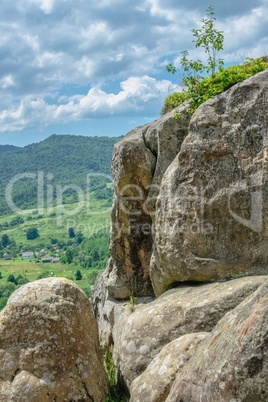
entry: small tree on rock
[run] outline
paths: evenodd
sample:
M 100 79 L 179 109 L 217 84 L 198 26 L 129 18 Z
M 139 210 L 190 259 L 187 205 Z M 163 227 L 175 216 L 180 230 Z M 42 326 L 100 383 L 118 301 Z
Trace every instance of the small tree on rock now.
M 185 50 L 181 52 L 182 57 L 180 61 L 180 65 L 183 71 L 182 78 L 182 82 L 185 86 L 187 88 L 188 98 L 191 98 L 193 111 L 200 104 L 201 100 L 200 87 L 200 83 L 204 77 L 204 74 L 210 74 L 214 77 L 217 68 L 222 69 L 224 65 L 223 59 L 216 57 L 219 51 L 223 50 L 224 37 L 223 32 L 216 29 L 215 24 L 214 10 L 212 5 L 206 9 L 207 18 L 202 19 L 202 24 L 200 28 L 191 30 L 194 37 L 193 42 L 196 48 L 202 47 L 207 55 L 207 59 L 205 63 L 200 60 L 192 60 L 188 58 L 189 52 Z M 177 73 L 177 69 L 172 62 L 166 66 L 167 71 L 173 74 Z

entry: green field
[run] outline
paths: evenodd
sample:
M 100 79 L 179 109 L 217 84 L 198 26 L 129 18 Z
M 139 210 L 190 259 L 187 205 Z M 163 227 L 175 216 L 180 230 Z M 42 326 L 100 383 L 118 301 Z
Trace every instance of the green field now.
M 118 138 L 73 136 L 69 135 L 53 135 L 44 141 L 21 148 L 15 147 L 0 147 L 0 266 L 0 309 L 4 306 L 11 293 L 19 286 L 25 283 L 49 276 L 65 277 L 75 281 L 89 296 L 96 275 L 104 269 L 109 255 L 110 218 L 113 190 L 111 171 L 112 149 Z M 33 252 L 32 261 L 21 259 L 24 252 Z M 57 263 L 42 263 L 43 258 L 57 258 Z M 78 280 L 77 270 L 82 274 L 82 279 Z
M 47 277 L 63 277 L 74 281 L 77 285 L 83 289 L 88 297 L 91 295 L 91 290 L 97 274 L 101 271 L 84 269 L 76 266 L 72 264 L 70 265 L 58 263 L 39 263 L 32 261 L 22 260 L 20 257 L 11 261 L 0 260 L 0 270 L 1 274 L 0 285 L 0 310 L 4 307 L 11 293 L 22 285 L 15 285 L 7 280 L 10 275 L 14 275 L 16 278 L 20 275 L 25 278 L 26 278 L 31 282 L 37 280 L 40 275 Z M 75 276 L 78 268 L 82 275 L 82 280 L 75 280 Z
M 49 276 L 64 277 L 71 280 L 75 281 L 81 288 L 88 290 L 92 285 L 92 271 L 80 268 L 73 265 L 70 265 L 58 263 L 37 263 L 33 261 L 22 260 L 21 258 L 14 259 L 16 260 L 8 261 L 0 260 L 0 270 L 2 277 L 0 280 L 0 284 L 2 285 L 7 282 L 7 278 L 11 273 L 15 276 L 21 275 L 26 277 L 31 281 L 36 280 L 39 275 L 45 272 L 49 272 Z M 75 279 L 75 273 L 78 269 L 81 271 L 83 278 L 77 281 Z
M 93 199 L 88 203 L 85 199 L 83 203 L 67 204 L 48 209 L 39 214 L 34 210 L 21 212 L 20 216 L 23 218 L 24 222 L 17 225 L 11 226 L 10 223 L 19 215 L 13 214 L 0 217 L 0 235 L 4 233 L 14 239 L 16 243 L 25 246 L 36 247 L 41 244 L 45 246 L 50 244 L 51 239 L 55 239 L 60 242 L 68 240 L 68 227 L 74 227 L 76 232 L 82 232 L 85 238 L 89 238 L 93 234 L 102 230 L 109 230 L 110 222 L 110 216 L 111 208 L 105 200 L 99 200 Z M 26 232 L 29 227 L 37 227 L 40 235 L 37 239 L 31 240 L 26 240 Z
M 90 296 L 92 287 L 97 274 L 103 270 L 108 256 L 110 220 L 111 208 L 106 200 L 93 199 L 85 200 L 79 204 L 66 204 L 46 210 L 41 214 L 33 210 L 25 211 L 19 215 L 13 214 L 0 217 L 0 242 L 4 235 L 8 236 L 10 243 L 7 247 L 0 246 L 0 309 L 4 307 L 9 296 L 21 283 L 17 281 L 17 286 L 7 280 L 10 275 L 14 275 L 15 279 L 19 277 L 21 282 L 32 281 L 40 279 L 40 275 L 46 277 L 50 276 L 65 277 L 74 281 Z M 38 229 L 39 237 L 28 241 L 26 235 L 28 229 L 33 227 Z M 35 258 L 31 260 L 22 260 L 22 249 L 35 252 Z M 48 256 L 59 257 L 61 262 L 53 263 L 42 263 L 42 257 Z M 75 280 L 77 269 L 82 273 L 82 280 Z M 70 238 L 68 228 L 73 228 L 75 233 L 74 238 Z M 12 260 L 4 260 L 7 253 L 11 256 Z M 44 251 L 44 255 L 40 255 L 40 251 Z M 79 235 L 82 240 L 78 240 Z M 70 253 L 72 257 L 69 263 L 70 257 Z

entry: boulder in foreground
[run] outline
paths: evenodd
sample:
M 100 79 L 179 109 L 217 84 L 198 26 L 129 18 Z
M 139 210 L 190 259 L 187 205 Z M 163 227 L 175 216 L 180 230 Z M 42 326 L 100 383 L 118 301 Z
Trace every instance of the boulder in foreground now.
M 98 343 L 98 333 L 97 324 L 93 315 L 89 301 L 83 291 L 71 281 L 61 278 L 48 278 L 26 284 L 12 294 L 5 308 L 0 314 L 0 398 L 1 402 L 15 402 L 22 401 L 29 402 L 78 401 L 103 402 L 108 394 L 108 389 L 106 375 L 102 362 L 102 358 Z

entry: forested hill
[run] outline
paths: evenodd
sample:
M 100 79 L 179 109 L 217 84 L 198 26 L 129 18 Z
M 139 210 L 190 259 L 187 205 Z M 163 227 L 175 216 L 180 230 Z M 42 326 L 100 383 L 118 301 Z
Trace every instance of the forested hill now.
M 0 146 L 0 214 L 6 213 L 10 213 L 5 197 L 5 189 L 9 182 L 18 175 L 24 174 L 25 178 L 18 179 L 12 189 L 12 199 L 17 206 L 25 208 L 36 205 L 37 193 L 37 179 L 30 178 L 26 178 L 26 174 L 37 175 L 41 173 L 44 178 L 44 186 L 52 185 L 55 189 L 57 185 L 75 185 L 85 188 L 88 173 L 102 173 L 103 177 L 96 177 L 91 180 L 93 185 L 103 181 L 104 174 L 111 175 L 111 162 L 113 146 L 119 137 L 91 137 L 68 135 L 53 135 L 43 141 L 26 146 L 22 148 L 10 146 Z M 45 182 L 48 177 L 49 181 Z
M 11 145 L 0 145 L 0 154 L 1 154 L 5 152 L 18 150 L 21 148 Z

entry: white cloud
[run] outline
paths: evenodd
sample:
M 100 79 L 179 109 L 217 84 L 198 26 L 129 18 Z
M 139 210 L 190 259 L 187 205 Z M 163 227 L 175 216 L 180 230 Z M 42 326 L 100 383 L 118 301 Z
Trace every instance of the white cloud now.
M 54 4 L 54 0 L 31 0 L 32 3 L 38 5 L 40 9 L 41 10 L 46 14 L 50 14 L 53 10 Z
M 10 87 L 14 87 L 15 86 L 14 79 L 12 75 L 13 74 L 9 74 L 0 79 L 0 85 L 1 89 L 5 90 L 6 89 Z
M 181 50 L 189 49 L 191 55 L 201 57 L 200 51 L 196 50 L 192 42 L 191 28 L 198 26 L 207 6 L 207 0 L 182 0 L 138 0 L 134 2 L 123 0 L 100 0 L 96 2 L 84 0 L 18 0 L 14 3 L 6 0 L 1 4 L 0 25 L 0 112 L 1 132 L 16 130 L 65 121 L 94 118 L 113 115 L 155 115 L 155 109 L 160 110 L 163 96 L 167 94 L 171 83 L 165 80 L 165 65 L 169 62 L 177 59 Z M 225 44 L 223 56 L 228 62 L 237 61 L 237 54 L 242 53 L 251 56 L 259 56 L 268 52 L 268 0 L 225 0 L 225 2 L 214 1 L 218 27 L 225 32 Z M 107 89 L 107 83 L 114 83 L 117 90 L 113 88 Z M 91 88 L 88 92 L 85 88 Z
M 54 5 L 54 1 L 52 0 L 41 0 L 41 4 L 40 7 L 44 12 L 48 14 L 51 13 Z
M 250 10 L 252 11 L 247 15 L 243 15 L 237 18 L 230 18 L 227 24 L 221 26 L 224 31 L 226 48 L 231 52 L 242 52 L 250 54 L 255 56 L 259 56 L 267 54 L 268 49 L 263 46 L 262 50 L 260 45 L 264 38 L 268 39 L 268 4 L 267 7 L 261 7 Z M 256 48 L 259 47 L 259 53 L 256 53 Z
M 153 110 L 154 116 L 159 105 L 159 100 L 162 105 L 163 97 L 167 92 L 170 85 L 170 81 L 164 80 L 158 81 L 154 78 L 147 76 L 141 77 L 131 77 L 121 83 L 121 90 L 117 93 L 107 93 L 100 88 L 94 87 L 90 89 L 86 95 L 77 95 L 62 99 L 66 102 L 59 104 L 49 104 L 42 99 L 32 99 L 28 97 L 23 98 L 19 104 L 11 109 L 0 111 L 0 132 L 15 131 L 19 131 L 32 126 L 40 127 L 49 125 L 53 119 L 53 123 L 64 123 L 69 121 L 96 118 L 100 118 L 106 116 L 135 116 L 150 114 Z

